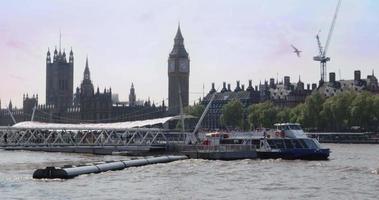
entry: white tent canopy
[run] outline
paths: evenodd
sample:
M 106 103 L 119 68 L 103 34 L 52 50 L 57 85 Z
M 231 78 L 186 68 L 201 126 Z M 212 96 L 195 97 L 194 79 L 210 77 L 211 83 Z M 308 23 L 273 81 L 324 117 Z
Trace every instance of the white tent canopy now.
M 143 127 L 156 125 L 165 123 L 172 120 L 180 120 L 181 116 L 172 116 L 170 117 L 158 118 L 154 119 L 135 121 L 120 122 L 112 123 L 91 123 L 73 124 L 51 123 L 40 122 L 28 121 L 18 123 L 11 126 L 15 128 L 34 129 L 62 129 L 66 130 L 75 129 L 97 130 L 102 129 L 126 129 L 139 128 Z M 188 115 L 183 116 L 185 119 L 189 118 L 193 118 L 195 117 Z

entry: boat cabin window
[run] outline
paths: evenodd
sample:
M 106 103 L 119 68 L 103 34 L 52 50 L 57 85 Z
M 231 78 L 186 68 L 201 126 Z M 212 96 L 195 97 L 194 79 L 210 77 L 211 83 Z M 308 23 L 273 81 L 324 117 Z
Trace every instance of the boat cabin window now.
M 309 139 L 303 139 L 301 140 L 305 143 L 308 148 L 313 149 L 318 149 L 319 147 L 313 140 Z
M 301 126 L 297 125 L 289 125 L 289 128 L 292 130 L 301 130 L 302 129 Z
M 243 140 L 241 139 L 224 139 L 219 141 L 221 142 L 219 143 L 224 144 L 243 144 Z
M 289 130 L 289 127 L 287 126 L 278 126 L 278 130 Z
M 289 125 L 278 125 L 277 128 L 279 130 L 302 130 L 301 126 L 297 124 L 291 124 Z
M 278 149 L 285 149 L 284 142 L 284 140 L 280 139 L 270 139 L 272 140 L 267 140 L 267 141 L 271 148 Z
M 294 147 L 292 143 L 291 144 L 291 140 L 287 139 L 284 140 L 287 150 L 288 149 L 293 149 Z
M 273 140 L 267 140 L 267 142 L 271 148 L 272 148 L 276 149 L 276 145 L 274 144 Z
M 275 141 L 277 148 L 281 149 L 285 149 L 284 140 L 280 139 L 279 140 L 275 140 Z
M 256 146 L 257 147 L 261 146 L 260 145 L 260 140 L 255 139 L 254 141 L 254 138 L 251 142 L 251 144 Z
M 301 144 L 299 140 L 295 139 L 296 140 L 292 140 L 292 142 L 295 148 L 300 148 L 298 149 L 303 148 L 304 148 Z

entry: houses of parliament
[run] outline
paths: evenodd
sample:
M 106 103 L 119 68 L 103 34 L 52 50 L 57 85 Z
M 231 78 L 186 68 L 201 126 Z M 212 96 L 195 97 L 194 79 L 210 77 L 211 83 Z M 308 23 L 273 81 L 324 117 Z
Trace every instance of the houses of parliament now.
M 46 57 L 46 104 L 39 104 L 38 94 L 33 95 L 23 94 L 23 105 L 22 109 L 13 107 L 11 100 L 7 107 L 0 110 L 0 125 L 11 125 L 17 122 L 34 120 L 35 121 L 61 123 L 100 123 L 141 120 L 161 117 L 178 114 L 180 109 L 180 102 L 184 106 L 188 106 L 189 98 L 189 61 L 188 54 L 184 46 L 184 41 L 179 25 L 174 41 L 174 45 L 168 59 L 168 106 L 166 106 L 164 100 L 157 105 L 149 100 L 138 102 L 133 82 L 130 89 L 129 100 L 125 102 L 119 101 L 117 95 L 113 93 L 111 88 L 107 88 L 103 90 L 94 87 L 91 77 L 90 65 L 87 57 L 82 80 L 80 85 L 74 89 L 74 54 L 72 49 L 67 55 L 65 51 L 60 49 L 56 49 L 52 52 L 48 51 Z

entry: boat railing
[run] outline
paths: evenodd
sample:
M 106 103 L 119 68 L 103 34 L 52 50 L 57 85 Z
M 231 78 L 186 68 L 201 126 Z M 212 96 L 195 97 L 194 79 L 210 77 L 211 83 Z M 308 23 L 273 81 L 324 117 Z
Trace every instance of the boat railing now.
M 252 151 L 256 150 L 256 146 L 252 144 L 222 144 L 218 145 L 186 145 L 182 146 L 182 151 L 189 151 L 208 152 L 233 152 L 248 151 Z

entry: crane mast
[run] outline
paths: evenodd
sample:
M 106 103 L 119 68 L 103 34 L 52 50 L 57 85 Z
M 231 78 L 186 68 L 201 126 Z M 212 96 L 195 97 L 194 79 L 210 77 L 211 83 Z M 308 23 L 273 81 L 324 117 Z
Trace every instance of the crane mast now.
M 330 58 L 329 56 L 328 58 L 326 54 L 331 40 L 332 35 L 335 25 L 339 10 L 342 0 L 339 0 L 335 11 L 334 16 L 332 21 L 331 26 L 329 30 L 328 37 L 326 41 L 325 48 L 323 48 L 320 41 L 319 34 L 316 35 L 316 38 L 319 50 L 319 55 L 314 57 L 313 59 L 320 62 L 320 74 L 321 78 L 320 81 L 320 85 L 322 85 L 325 81 L 327 79 L 326 76 L 326 65 L 329 60 L 330 62 Z

